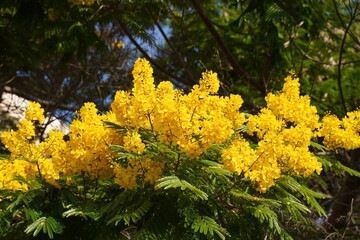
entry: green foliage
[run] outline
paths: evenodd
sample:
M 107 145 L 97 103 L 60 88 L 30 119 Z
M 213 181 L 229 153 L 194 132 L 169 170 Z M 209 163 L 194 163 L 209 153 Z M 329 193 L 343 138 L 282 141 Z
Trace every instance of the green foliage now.
M 53 239 L 54 235 L 54 233 L 59 234 L 63 233 L 62 232 L 62 227 L 54 218 L 50 217 L 41 217 L 37 219 L 25 229 L 25 233 L 30 234 L 33 232 L 33 235 L 34 237 L 38 235 L 41 230 L 43 230 L 44 233 L 48 235 L 50 239 Z
M 183 190 L 187 189 L 194 193 L 195 195 L 195 199 L 198 198 L 202 200 L 206 200 L 208 199 L 208 195 L 206 193 L 195 187 L 185 180 L 181 180 L 176 176 L 166 176 L 168 177 L 164 177 L 158 180 L 158 184 L 155 186 L 159 188 L 163 188 L 166 190 L 172 188 L 180 188 L 183 192 Z
M 348 167 L 344 165 L 338 160 L 331 157 L 330 157 L 320 156 L 322 157 L 318 157 L 319 161 L 323 164 L 325 170 L 334 172 L 335 174 L 343 176 L 346 172 L 347 173 L 352 176 L 360 177 L 360 172 Z
M 207 216 L 196 216 L 192 221 L 191 227 L 194 231 L 195 233 L 198 232 L 199 232 L 206 235 L 209 233 L 212 237 L 214 234 L 214 233 L 221 239 L 225 239 L 226 237 L 224 236 L 229 234 L 215 222 L 214 219 L 211 218 Z
M 66 239 L 72 233 L 74 238 L 79 239 L 83 236 L 91 236 L 95 239 L 109 239 L 124 236 L 135 239 L 262 239 L 266 236 L 271 238 L 292 239 L 286 227 L 289 221 L 295 224 L 301 221 L 307 223 L 307 215 L 315 210 L 319 216 L 326 216 L 326 213 L 316 199 L 325 199 L 325 195 L 308 188 L 306 179 L 289 175 L 277 180 L 277 184 L 265 193 L 258 193 L 246 177 L 235 175 L 222 167 L 220 163 L 216 160 L 219 146 L 212 146 L 209 152 L 200 156 L 195 162 L 184 155 L 179 158 L 178 150 L 167 148 L 153 138 L 149 136 L 147 142 L 147 148 L 150 155 L 157 153 L 159 157 L 171 162 L 175 161 L 177 168 L 158 180 L 155 185 L 144 185 L 131 190 L 122 190 L 110 180 L 91 179 L 86 176 L 75 178 L 75 184 L 62 189 L 57 189 L 44 183 L 36 189 L 22 193 L 13 192 L 11 199 L 1 202 L 6 211 L 0 215 L 1 228 L 1 235 L 10 237 L 13 232 L 23 232 L 26 237 L 31 236 L 45 238 Z M 121 156 L 125 154 L 122 146 L 112 146 L 113 150 Z M 15 218 L 19 219 L 15 225 L 6 225 Z

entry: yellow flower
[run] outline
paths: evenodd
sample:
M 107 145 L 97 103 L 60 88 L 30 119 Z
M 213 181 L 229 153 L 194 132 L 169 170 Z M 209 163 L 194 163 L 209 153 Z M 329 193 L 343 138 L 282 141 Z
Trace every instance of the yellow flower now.
M 123 137 L 124 143 L 125 151 L 130 152 L 132 152 L 138 154 L 142 154 L 145 150 L 145 144 L 142 142 L 140 134 L 136 132 L 132 132 L 130 131 Z
M 293 173 L 305 176 L 309 176 L 315 172 L 319 174 L 322 169 L 321 163 L 314 157 L 310 153 L 308 147 L 316 129 L 320 126 L 317 113 L 316 108 L 310 105 L 310 100 L 308 96 L 300 96 L 300 88 L 299 79 L 295 78 L 294 74 L 290 74 L 285 80 L 285 84 L 282 90 L 276 94 L 269 93 L 265 98 L 268 107 L 261 110 L 259 114 L 255 115 L 249 115 L 246 124 L 249 134 L 258 136 L 258 149 L 251 149 L 245 140 L 237 139 L 226 149 L 222 150 L 222 160 L 224 163 L 224 167 L 237 173 L 249 178 L 254 184 L 258 185 L 257 190 L 264 192 L 268 190 L 282 174 Z
M 45 118 L 44 114 L 44 110 L 42 109 L 40 104 L 36 102 L 30 102 L 27 107 L 25 113 L 25 119 L 29 121 L 38 121 L 40 125 L 41 124 L 44 122 Z
M 283 89 L 275 94 L 268 94 L 265 99 L 268 106 L 255 115 L 248 115 L 247 119 L 239 110 L 243 102 L 241 96 L 237 95 L 223 97 L 216 95 L 220 85 L 216 74 L 210 71 L 204 72 L 198 84 L 187 94 L 174 88 L 171 82 L 162 82 L 158 85 L 154 85 L 153 70 L 146 59 L 137 59 L 132 72 L 134 86 L 132 91 L 118 91 L 111 106 L 111 111 L 100 115 L 94 103 L 87 103 L 77 112 L 77 116 L 70 126 L 70 131 L 65 142 L 63 133 L 51 130 L 47 139 L 39 143 L 30 140 L 36 136 L 36 124 L 42 124 L 44 120 L 44 111 L 38 103 L 30 103 L 25 113 L 26 119 L 17 124 L 18 130 L 10 130 L 3 133 L 1 139 L 11 153 L 11 158 L 0 162 L 0 189 L 9 189 L 25 191 L 30 187 L 14 179 L 14 175 L 27 179 L 42 178 L 56 187 L 61 187 L 58 180 L 66 178 L 66 184 L 71 184 L 73 177 L 80 174 L 101 179 L 113 179 L 120 187 L 130 189 L 154 183 L 166 170 L 173 167 L 175 163 L 156 159 L 146 150 L 146 146 L 139 132 L 144 131 L 152 133 L 155 139 L 170 146 L 195 161 L 214 144 L 224 147 L 220 152 L 224 168 L 250 179 L 258 191 L 265 192 L 284 174 L 294 174 L 308 176 L 314 173 L 320 173 L 322 166 L 309 151 L 310 139 L 316 135 L 324 137 L 324 142 L 329 149 L 341 148 L 352 149 L 360 147 L 360 110 L 349 113 L 341 120 L 331 115 L 325 116 L 320 124 L 316 108 L 310 105 L 310 97 L 300 96 L 299 79 L 292 74 L 287 77 Z M 126 152 L 138 154 L 125 165 L 114 164 L 116 153 L 109 150 L 111 145 L 122 145 Z M 257 146 L 253 147 L 238 132 L 245 124 L 248 129 L 247 133 L 255 136 Z M 112 122 L 128 130 L 125 134 L 107 126 L 104 122 Z M 80 4 L 87 4 L 94 1 L 74 1 Z
M 110 44 L 111 48 L 122 48 L 126 45 L 120 40 L 117 40 L 115 41 Z
M 135 64 L 133 69 L 134 87 L 131 92 L 120 91 L 116 93 L 114 102 L 111 107 L 119 123 L 123 126 L 130 127 L 136 129 L 143 129 L 150 130 L 159 137 L 160 141 L 177 146 L 189 156 L 193 158 L 196 158 L 207 150 L 213 143 L 220 144 L 228 140 L 233 133 L 242 125 L 245 120 L 244 115 L 238 111 L 243 101 L 239 95 L 232 95 L 229 97 L 220 97 L 215 95 L 219 88 L 219 82 L 216 74 L 211 71 L 204 73 L 199 85 L 196 85 L 189 94 L 185 94 L 181 91 L 175 90 L 170 82 L 162 82 L 156 88 L 152 74 L 153 71 L 148 61 L 144 59 L 138 59 Z
M 347 116 L 341 120 L 340 120 L 334 115 L 327 114 L 322 120 L 321 128 L 318 133 L 318 136 L 324 137 L 324 144 L 328 149 L 333 150 L 338 148 L 342 148 L 350 150 L 360 148 L 360 109 L 355 111 L 347 113 Z

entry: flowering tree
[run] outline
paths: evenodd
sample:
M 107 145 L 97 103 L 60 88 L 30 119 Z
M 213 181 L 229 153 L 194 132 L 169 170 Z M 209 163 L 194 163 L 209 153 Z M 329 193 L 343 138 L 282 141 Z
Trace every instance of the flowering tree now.
M 44 111 L 37 102 L 30 103 L 25 113 L 26 118 L 17 125 L 17 130 L 10 130 L 2 134 L 2 140 L 11 153 L 9 157 L 0 161 L 2 210 L 0 214 L 1 234 L 7 237 L 24 232 L 35 237 L 42 232 L 53 238 L 55 233 L 58 239 L 79 238 L 91 236 L 95 239 L 111 239 L 118 237 L 141 239 L 210 239 L 243 238 L 262 239 L 266 236 L 278 236 L 283 239 L 292 239 L 285 226 L 290 222 L 302 219 L 314 209 L 321 216 L 327 215 L 315 199 L 327 197 L 306 187 L 308 176 L 320 174 L 324 166 L 359 176 L 358 172 L 324 158 L 317 157 L 315 153 L 324 149 L 355 149 L 360 147 L 360 110 L 348 113 L 346 118 L 340 120 L 329 114 L 320 121 L 315 107 L 311 106 L 309 96 L 300 96 L 298 78 L 292 73 L 286 78 L 282 91 L 266 95 L 267 106 L 254 116 L 239 110 L 243 102 L 240 95 L 218 96 L 219 83 L 216 72 L 207 71 L 188 94 L 174 88 L 170 82 L 162 82 L 155 86 L 149 61 L 137 59 L 132 73 L 134 86 L 132 91 L 118 91 L 108 113 L 99 114 L 94 103 L 87 103 L 78 111 L 77 116 L 70 126 L 70 133 L 66 136 L 58 131 L 51 131 L 48 138 L 39 142 L 36 138 L 36 129 L 44 120 Z

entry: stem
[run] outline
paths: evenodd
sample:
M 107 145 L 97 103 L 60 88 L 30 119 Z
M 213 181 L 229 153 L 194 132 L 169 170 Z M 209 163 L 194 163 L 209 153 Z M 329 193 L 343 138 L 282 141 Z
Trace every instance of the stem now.
M 340 13 L 338 9 L 337 4 L 335 0 L 333 0 L 333 2 L 336 14 L 340 21 L 344 29 L 345 28 L 346 30 L 346 25 L 342 18 L 341 17 Z M 360 45 L 360 42 L 354 34 L 350 31 L 348 33 L 353 40 L 359 45 Z M 359 3 L 356 0 L 356 7 L 355 11 L 353 15 L 354 18 L 355 16 L 355 14 Z
M 43 178 L 40 170 L 40 167 L 37 160 L 36 163 L 36 164 L 40 178 L 42 179 Z
M 179 171 L 178 170 L 179 165 L 180 163 L 180 161 L 181 157 L 180 159 L 181 154 L 179 153 L 178 152 L 178 157 L 177 162 L 175 168 L 175 172 Z
M 344 34 L 341 44 L 339 55 L 339 63 L 337 68 L 338 70 L 338 75 L 337 82 L 339 90 L 340 96 L 341 101 L 344 113 L 345 115 L 347 113 L 344 97 L 341 82 L 341 71 L 342 53 L 343 55 L 345 41 L 349 28 L 347 28 Z M 350 27 L 350 23 L 349 26 L 347 27 Z
M 151 120 L 151 114 L 149 113 L 145 116 L 147 116 L 151 127 L 151 130 L 154 136 L 155 136 L 153 125 L 152 121 Z
M 256 162 L 257 162 L 264 153 L 263 151 L 251 165 L 249 168 L 249 170 L 253 167 Z
M 86 172 L 82 171 L 83 183 L 83 200 L 86 200 L 86 184 L 85 173 Z

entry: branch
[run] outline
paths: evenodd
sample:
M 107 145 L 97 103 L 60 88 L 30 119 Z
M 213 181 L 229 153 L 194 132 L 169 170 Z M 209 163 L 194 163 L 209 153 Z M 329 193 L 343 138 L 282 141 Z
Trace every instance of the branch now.
M 126 34 L 129 39 L 144 56 L 147 60 L 149 60 L 151 64 L 170 77 L 176 80 L 177 81 L 182 82 L 182 80 L 176 76 L 169 72 L 161 66 L 153 59 L 149 56 L 146 52 L 137 42 L 132 36 L 130 32 L 127 29 L 124 23 L 119 19 L 118 18 L 118 22 L 122 31 Z
M 155 24 L 159 30 L 164 39 L 169 46 L 172 50 L 178 59 L 180 63 L 183 67 L 186 73 L 188 74 L 189 78 L 190 81 L 186 81 L 189 82 L 187 83 L 191 85 L 195 83 L 193 80 L 194 78 L 191 72 L 188 67 L 188 66 L 179 53 L 172 44 L 171 42 L 165 33 L 163 29 L 155 17 L 152 13 L 153 12 L 148 11 L 149 14 L 152 18 Z
M 292 44 L 296 49 L 303 57 L 316 63 L 317 64 L 325 65 L 330 66 L 337 66 L 340 64 L 338 63 L 333 63 L 321 61 L 314 58 L 310 56 L 299 47 L 294 40 L 294 38 L 290 36 L 290 34 L 289 33 L 289 38 Z M 346 65 L 360 63 L 360 60 L 351 60 L 353 61 L 341 62 L 341 65 Z M 291 48 L 291 45 L 290 46 Z
M 353 21 L 355 18 L 356 12 L 358 8 L 358 3 L 356 3 L 356 6 L 354 12 L 351 11 L 351 17 L 349 22 L 345 29 L 345 31 L 341 44 L 339 55 L 338 73 L 338 77 L 337 81 L 341 100 L 344 113 L 345 115 L 347 111 L 341 83 L 341 69 L 342 57 L 344 49 L 344 46 L 347 35 L 348 34 Z M 344 24 L 338 11 L 335 0 L 333 0 L 334 5 L 336 10 L 337 15 L 342 23 L 343 24 Z
M 346 29 L 347 28 L 345 23 L 342 18 L 339 12 L 336 1 L 334 0 L 333 1 L 333 2 L 336 14 L 340 21 L 343 27 L 344 28 Z M 360 42 L 356 37 L 350 30 L 348 33 L 353 40 L 359 45 L 360 45 Z M 356 6 L 357 4 L 355 11 L 356 13 L 357 5 L 358 7 L 358 2 L 356 2 Z M 355 17 L 355 13 L 354 14 Z
M 74 112 L 78 110 L 77 108 L 64 105 L 58 103 L 52 102 L 46 100 L 40 99 L 25 93 L 17 90 L 16 88 L 8 86 L 5 86 L 3 89 L 4 92 L 14 94 L 27 100 L 31 101 L 35 101 L 41 104 L 41 105 L 55 108 L 63 110 L 73 111 Z
M 243 69 L 242 69 L 237 61 L 230 51 L 226 46 L 223 40 L 209 19 L 199 5 L 196 0 L 190 0 L 194 7 L 197 12 L 214 38 L 219 47 L 225 55 L 228 60 L 230 64 L 238 75 L 254 87 L 264 95 L 266 95 L 266 90 L 265 92 L 264 86 L 261 85 L 253 78 Z

